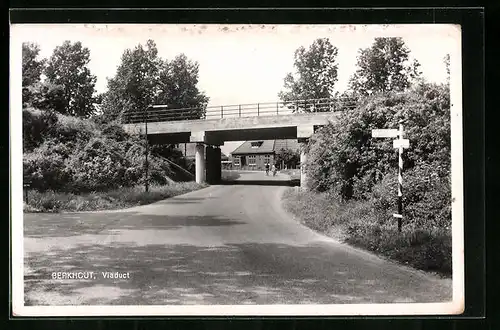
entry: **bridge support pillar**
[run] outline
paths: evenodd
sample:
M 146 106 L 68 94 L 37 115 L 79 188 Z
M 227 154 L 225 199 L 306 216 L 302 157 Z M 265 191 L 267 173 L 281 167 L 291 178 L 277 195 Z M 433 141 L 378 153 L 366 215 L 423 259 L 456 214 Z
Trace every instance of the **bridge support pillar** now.
M 221 162 L 221 150 L 219 146 L 214 146 L 213 150 L 214 154 L 213 178 L 214 182 L 214 183 L 219 184 L 221 181 L 221 169 L 222 171 Z
M 200 184 L 205 182 L 206 180 L 205 165 L 205 145 L 202 143 L 196 143 L 195 152 L 195 177 L 196 183 Z
M 215 146 L 207 145 L 206 148 L 206 179 L 209 184 L 216 184 L 220 183 L 221 179 L 221 150 L 219 146 Z
M 314 125 L 301 125 L 297 127 L 297 136 L 300 147 L 300 189 L 307 189 L 307 184 L 306 163 L 307 159 L 306 146 L 310 137 L 314 134 Z
M 221 150 L 218 146 L 206 145 L 206 181 L 210 184 L 216 184 L 220 183 L 221 179 Z

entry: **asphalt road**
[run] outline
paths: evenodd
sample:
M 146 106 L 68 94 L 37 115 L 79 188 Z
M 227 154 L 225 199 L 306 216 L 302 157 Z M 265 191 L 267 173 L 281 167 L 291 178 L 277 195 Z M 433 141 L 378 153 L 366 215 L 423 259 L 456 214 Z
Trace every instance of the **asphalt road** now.
M 286 176 L 268 177 L 261 173 L 247 173 L 239 176 L 238 180 L 250 180 L 251 185 L 218 185 L 148 205 L 119 211 L 54 214 L 24 214 L 25 280 L 25 305 L 99 305 L 232 304 L 262 304 L 439 302 L 451 300 L 451 280 L 442 279 L 379 258 L 374 255 L 336 242 L 301 225 L 282 210 L 279 200 L 284 189 L 294 189 L 276 185 L 263 185 L 265 180 L 286 180 Z M 79 276 L 90 276 L 90 279 L 52 279 L 55 272 L 81 272 Z M 105 278 L 103 272 L 123 274 L 126 278 L 119 279 Z

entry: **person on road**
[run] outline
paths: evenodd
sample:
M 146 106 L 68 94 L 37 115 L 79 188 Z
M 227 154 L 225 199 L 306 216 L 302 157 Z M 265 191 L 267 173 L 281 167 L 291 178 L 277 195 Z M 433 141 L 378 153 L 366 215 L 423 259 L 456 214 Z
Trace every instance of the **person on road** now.
M 265 166 L 266 175 L 269 175 L 269 163 L 266 163 Z
M 277 171 L 277 169 L 274 163 L 272 166 L 272 170 L 273 176 L 275 176 Z

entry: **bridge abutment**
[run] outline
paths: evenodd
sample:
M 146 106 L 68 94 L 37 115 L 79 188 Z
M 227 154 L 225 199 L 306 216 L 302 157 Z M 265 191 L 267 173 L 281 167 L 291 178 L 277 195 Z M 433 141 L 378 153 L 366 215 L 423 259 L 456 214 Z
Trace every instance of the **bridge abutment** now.
M 215 184 L 220 183 L 221 177 L 221 150 L 218 146 L 206 145 L 206 179 L 209 184 Z
M 297 138 L 300 145 L 300 189 L 307 189 L 307 179 L 306 166 L 307 158 L 306 147 L 310 137 L 314 134 L 314 125 L 298 125 L 297 128 Z

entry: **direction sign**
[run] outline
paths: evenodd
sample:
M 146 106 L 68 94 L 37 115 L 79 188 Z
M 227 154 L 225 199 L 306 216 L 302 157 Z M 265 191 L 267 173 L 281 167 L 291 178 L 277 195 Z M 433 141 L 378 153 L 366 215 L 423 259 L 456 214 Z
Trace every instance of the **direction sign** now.
M 373 129 L 372 132 L 372 137 L 376 138 L 391 137 L 397 137 L 399 132 L 398 131 L 397 129 Z
M 409 148 L 409 140 L 407 139 L 400 139 L 396 140 L 393 140 L 393 146 L 394 148 L 398 148 L 402 147 L 405 148 Z

